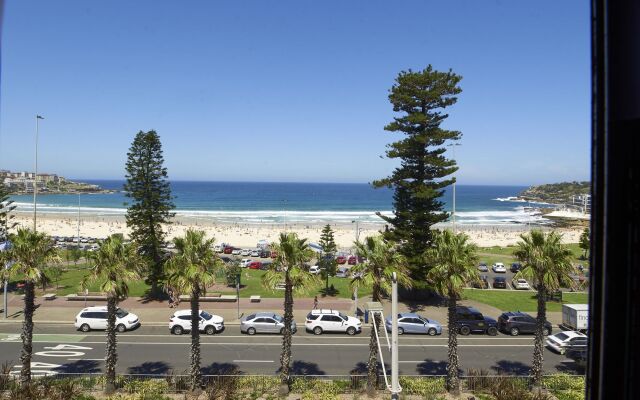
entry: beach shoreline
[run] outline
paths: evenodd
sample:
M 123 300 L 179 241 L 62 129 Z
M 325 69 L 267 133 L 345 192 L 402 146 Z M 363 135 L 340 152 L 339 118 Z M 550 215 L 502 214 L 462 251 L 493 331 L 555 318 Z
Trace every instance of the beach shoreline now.
M 287 224 L 281 223 L 222 223 L 202 218 L 175 216 L 172 224 L 164 227 L 168 240 L 181 235 L 189 228 L 204 230 L 208 237 L 214 237 L 217 243 L 226 243 L 237 247 L 254 248 L 259 240 L 276 241 L 281 232 L 294 232 L 312 242 L 318 242 L 325 223 L 304 223 L 296 222 Z M 474 243 L 480 247 L 505 246 L 514 245 L 519 239 L 521 234 L 535 228 L 546 230 L 555 229 L 549 226 L 517 224 L 485 225 L 464 225 L 456 224 L 456 230 L 467 234 Z M 84 213 L 80 215 L 80 237 L 105 238 L 112 234 L 121 233 L 128 237 L 129 232 L 124 215 L 97 215 Z M 350 222 L 330 224 L 335 233 L 335 241 L 340 249 L 351 249 L 356 238 L 356 228 L 360 239 L 378 234 L 386 228 L 382 220 L 379 224 L 369 223 L 354 223 Z M 78 217 L 68 214 L 42 213 L 37 216 L 38 229 L 50 235 L 74 237 L 78 235 Z M 578 228 L 554 228 L 562 234 L 565 243 L 577 243 L 582 230 Z M 33 215 L 29 213 L 15 213 L 15 220 L 21 227 L 33 228 Z M 436 229 L 451 229 L 451 223 L 437 224 Z

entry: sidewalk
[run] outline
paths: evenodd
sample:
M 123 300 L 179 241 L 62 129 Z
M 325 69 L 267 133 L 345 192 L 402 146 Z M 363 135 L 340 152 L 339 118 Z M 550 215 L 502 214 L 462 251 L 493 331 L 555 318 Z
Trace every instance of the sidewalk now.
M 225 324 L 232 325 L 239 324 L 238 311 L 239 306 L 240 317 L 259 311 L 270 311 L 283 314 L 283 298 L 262 298 L 260 302 L 252 302 L 247 298 L 242 298 L 237 302 L 200 302 L 200 308 L 209 312 L 224 317 Z M 177 308 L 169 308 L 167 301 L 147 301 L 141 298 L 131 297 L 121 302 L 119 306 L 139 316 L 141 321 L 145 325 L 167 325 L 170 317 L 176 310 L 189 309 L 189 302 L 182 301 Z M 51 300 L 36 299 L 37 308 L 34 317 L 34 323 L 73 323 L 75 316 L 85 305 L 85 301 L 68 301 L 64 297 Z M 399 313 L 415 312 L 431 319 L 435 319 L 445 327 L 447 320 L 447 306 L 427 305 L 417 302 L 399 302 L 398 309 Z M 354 315 L 354 301 L 349 299 L 329 298 L 318 297 L 318 308 L 338 310 L 348 315 Z M 313 307 L 313 298 L 299 298 L 294 300 L 294 320 L 298 323 L 303 323 L 307 314 Z M 12 296 L 9 301 L 10 314 L 8 319 L 0 318 L 0 323 L 22 321 L 22 314 L 23 302 L 19 296 Z M 497 319 L 502 311 L 494 307 L 473 301 L 465 300 L 458 303 L 462 305 L 473 306 L 487 316 Z M 562 322 L 562 312 L 547 312 L 547 318 L 555 327 Z M 364 304 L 372 299 L 366 297 L 358 299 L 359 314 L 363 319 Z M 384 317 L 391 315 L 391 301 L 383 301 Z M 86 306 L 106 305 L 102 301 L 87 301 Z

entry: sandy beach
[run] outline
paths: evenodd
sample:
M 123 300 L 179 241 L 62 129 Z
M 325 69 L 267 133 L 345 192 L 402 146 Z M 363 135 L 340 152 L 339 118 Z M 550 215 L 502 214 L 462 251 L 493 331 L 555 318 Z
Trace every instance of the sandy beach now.
M 209 237 L 214 237 L 217 244 L 222 242 L 241 247 L 255 247 L 259 240 L 276 241 L 281 231 L 294 232 L 314 243 L 319 240 L 323 225 L 295 224 L 284 225 L 280 224 L 221 224 L 209 220 L 181 217 L 176 217 L 173 224 L 166 227 L 169 239 L 183 234 L 186 229 L 193 228 L 204 230 Z M 530 230 L 533 226 L 521 225 L 456 225 L 457 230 L 467 233 L 475 244 L 482 247 L 514 245 L 519 239 L 519 235 Z M 124 216 L 100 216 L 84 214 L 80 220 L 80 236 L 87 237 L 104 238 L 115 233 L 123 233 L 126 237 L 129 231 L 126 226 Z M 38 214 L 38 229 L 51 235 L 62 236 L 76 236 L 78 232 L 78 220 L 66 214 Z M 337 245 L 343 249 L 351 248 L 356 237 L 356 228 L 354 224 L 332 224 Z M 359 224 L 360 239 L 377 234 L 384 229 L 384 224 Z M 556 230 L 562 233 L 565 243 L 577 243 L 581 233 L 580 229 L 561 228 Z M 33 227 L 32 215 L 19 213 L 15 219 L 20 226 Z M 443 224 L 440 228 L 450 228 L 449 224 Z M 552 228 L 541 227 L 546 231 Z

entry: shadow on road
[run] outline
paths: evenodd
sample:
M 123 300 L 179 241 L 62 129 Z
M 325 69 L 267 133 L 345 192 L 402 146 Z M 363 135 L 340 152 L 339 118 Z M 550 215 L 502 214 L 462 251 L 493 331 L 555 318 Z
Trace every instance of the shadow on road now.
M 167 363 L 159 361 L 153 362 L 145 362 L 137 366 L 129 367 L 127 371 L 128 374 L 141 375 L 169 374 L 173 370 Z
M 518 361 L 508 360 L 500 360 L 493 366 L 489 368 L 499 374 L 510 375 L 526 375 L 529 373 L 531 366 Z
M 100 373 L 101 370 L 97 361 L 87 360 L 80 360 L 70 363 L 64 364 L 57 368 L 55 368 L 55 371 L 61 373 L 83 373 L 87 374 L 94 373 Z
M 214 362 L 208 366 L 201 368 L 201 373 L 204 375 L 232 375 L 239 374 L 240 370 L 237 364 L 231 363 L 216 363 Z
M 447 375 L 447 361 L 437 361 L 429 359 L 425 359 L 424 361 L 416 366 L 416 372 L 421 375 Z M 459 372 L 462 373 L 462 369 L 459 369 Z
M 323 370 L 319 369 L 317 364 L 309 362 L 297 360 L 291 364 L 290 369 L 290 375 L 324 375 L 326 374 Z M 280 372 L 281 368 L 278 368 L 277 372 Z

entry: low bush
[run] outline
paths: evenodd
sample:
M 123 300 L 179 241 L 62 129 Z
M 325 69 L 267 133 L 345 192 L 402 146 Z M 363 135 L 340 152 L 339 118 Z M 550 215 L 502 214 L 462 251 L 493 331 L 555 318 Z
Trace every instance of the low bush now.
M 409 395 L 417 395 L 426 397 L 431 396 L 445 392 L 445 379 L 441 377 L 400 377 L 399 382 L 402 389 L 402 393 Z

